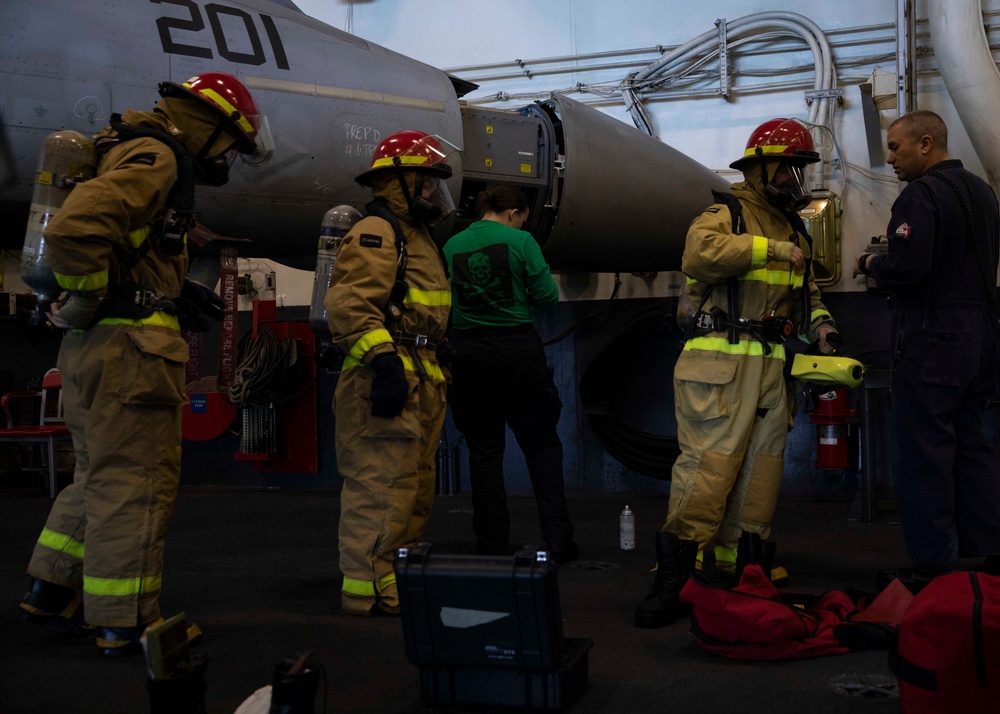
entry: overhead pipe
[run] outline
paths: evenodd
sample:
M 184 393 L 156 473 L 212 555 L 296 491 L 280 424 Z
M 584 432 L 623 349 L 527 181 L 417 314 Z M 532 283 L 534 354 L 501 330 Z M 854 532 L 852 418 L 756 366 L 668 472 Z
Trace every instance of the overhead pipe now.
M 829 45 L 820 27 L 807 17 L 791 12 L 765 12 L 748 16 L 727 22 L 726 29 L 728 35 L 735 39 L 766 29 L 781 28 L 794 32 L 807 42 L 814 55 L 816 67 L 814 90 L 830 89 L 836 86 L 836 73 Z M 709 31 L 679 46 L 631 77 L 623 83 L 622 96 L 637 128 L 653 135 L 651 122 L 640 101 L 635 86 L 661 73 L 669 67 L 711 50 L 718 44 L 717 31 Z M 809 121 L 816 124 L 819 117 L 825 117 L 828 100 L 824 98 L 810 106 Z
M 1000 74 L 991 54 L 984 27 L 980 0 L 928 0 L 928 11 L 934 53 L 944 84 L 986 173 L 987 182 L 1000 194 L 1000 132 L 994 119 L 1000 115 Z

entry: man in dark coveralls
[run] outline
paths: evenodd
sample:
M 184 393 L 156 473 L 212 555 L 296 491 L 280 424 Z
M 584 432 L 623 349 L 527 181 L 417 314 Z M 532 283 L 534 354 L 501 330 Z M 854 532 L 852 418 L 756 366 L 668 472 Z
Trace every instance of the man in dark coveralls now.
M 949 158 L 946 125 L 936 113 L 916 110 L 897 119 L 887 131 L 888 162 L 906 186 L 894 203 L 887 231 L 889 249 L 886 255 L 861 254 L 855 262 L 854 275 L 865 274 L 890 291 L 891 327 L 890 331 L 892 428 L 891 464 L 902 529 L 912 568 L 898 572 L 915 591 L 935 576 L 959 570 L 959 557 L 988 556 L 985 568 L 995 571 L 1000 549 L 1000 468 L 996 452 L 983 433 L 983 413 L 989 399 L 998 394 L 998 364 L 1000 360 L 1000 320 L 995 291 L 1000 236 L 997 199 L 989 184 L 963 168 L 962 162 Z

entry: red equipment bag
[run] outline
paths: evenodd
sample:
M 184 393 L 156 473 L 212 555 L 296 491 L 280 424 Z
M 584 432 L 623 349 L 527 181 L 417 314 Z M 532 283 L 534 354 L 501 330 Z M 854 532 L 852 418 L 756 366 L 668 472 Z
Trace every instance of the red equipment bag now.
M 896 643 L 899 626 L 915 596 L 897 579 L 876 596 L 854 591 L 831 590 L 820 595 L 779 592 L 758 565 L 747 565 L 736 588 L 713 585 L 697 574 L 690 577 L 681 592 L 679 600 L 692 606 L 692 631 L 702 649 L 730 658 L 745 660 L 785 660 L 841 654 L 860 649 L 887 649 Z
M 1000 577 L 971 571 L 938 576 L 920 591 L 907 611 L 900 626 L 898 652 L 890 652 L 889 663 L 898 680 L 902 709 L 905 714 L 995 714 L 1000 711 Z
M 853 649 L 839 641 L 833 630 L 858 611 L 858 604 L 846 592 L 834 590 L 820 595 L 780 593 L 758 565 L 748 565 L 742 575 L 739 585 L 731 589 L 710 584 L 696 575 L 689 578 L 680 595 L 680 601 L 692 605 L 692 630 L 701 648 L 729 658 L 745 660 L 786 660 L 847 653 Z

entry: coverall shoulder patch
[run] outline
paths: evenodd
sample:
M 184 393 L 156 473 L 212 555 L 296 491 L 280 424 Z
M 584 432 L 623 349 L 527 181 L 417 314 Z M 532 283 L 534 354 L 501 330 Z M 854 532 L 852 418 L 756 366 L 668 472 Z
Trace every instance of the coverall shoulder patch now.
M 909 238 L 911 228 L 906 222 L 898 226 L 895 232 L 895 236 L 906 239 Z
M 138 164 L 150 166 L 154 166 L 158 157 L 152 153 L 144 153 L 142 154 L 138 154 L 128 159 L 123 165 L 132 164 Z
M 371 234 L 361 234 L 359 241 L 360 246 L 371 248 L 382 248 L 382 236 Z

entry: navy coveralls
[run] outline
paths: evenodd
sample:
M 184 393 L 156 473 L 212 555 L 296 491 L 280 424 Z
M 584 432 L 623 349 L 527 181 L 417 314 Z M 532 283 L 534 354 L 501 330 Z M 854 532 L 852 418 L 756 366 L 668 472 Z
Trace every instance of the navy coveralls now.
M 892 471 L 905 544 L 916 570 L 932 575 L 958 570 L 960 557 L 1000 554 L 1000 467 L 996 453 L 983 432 L 983 413 L 989 399 L 997 395 L 1000 358 L 1000 326 L 989 306 L 986 288 L 994 290 L 998 256 L 998 203 L 991 186 L 962 167 L 959 160 L 945 160 L 905 187 L 894 203 L 888 228 L 889 254 L 874 257 L 869 266 L 879 286 L 890 289 L 891 339 Z M 962 201 L 948 183 L 930 173 L 940 173 L 959 189 Z M 977 260 L 972 241 L 978 243 L 982 266 Z M 974 227 L 974 236 L 967 230 L 967 212 Z

